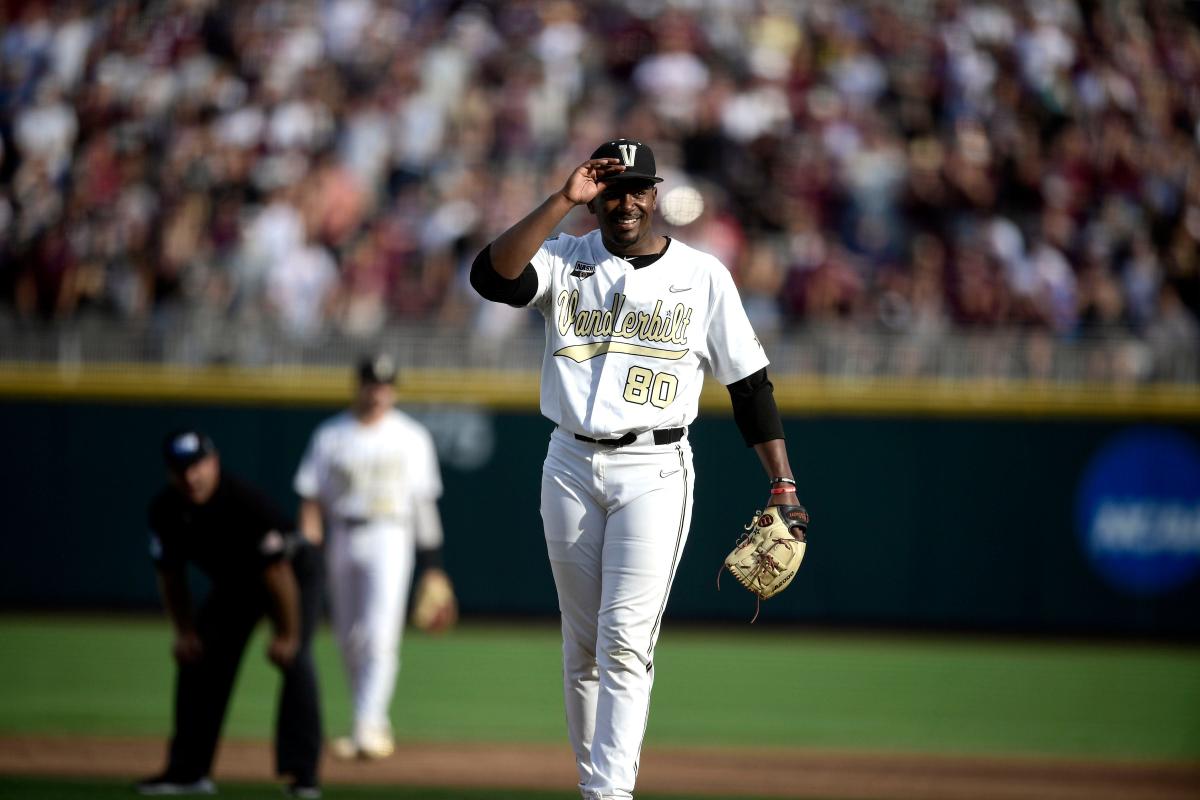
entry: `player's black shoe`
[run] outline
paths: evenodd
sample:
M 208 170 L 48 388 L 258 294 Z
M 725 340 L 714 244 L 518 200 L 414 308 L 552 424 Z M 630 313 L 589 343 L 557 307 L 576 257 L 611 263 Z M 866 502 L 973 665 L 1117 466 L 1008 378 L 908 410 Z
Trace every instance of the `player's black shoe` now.
M 217 793 L 216 787 L 212 780 L 206 776 L 192 779 L 182 779 L 167 773 L 163 773 L 146 779 L 135 784 L 134 788 L 137 793 L 146 796 L 212 795 Z

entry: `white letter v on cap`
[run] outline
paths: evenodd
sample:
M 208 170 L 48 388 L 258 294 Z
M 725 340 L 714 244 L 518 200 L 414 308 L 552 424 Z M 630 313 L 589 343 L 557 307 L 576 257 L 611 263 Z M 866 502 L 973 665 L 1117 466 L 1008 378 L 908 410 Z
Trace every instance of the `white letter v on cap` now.
M 637 145 L 625 144 L 618 145 L 621 155 L 623 165 L 627 167 L 634 166 L 637 147 Z

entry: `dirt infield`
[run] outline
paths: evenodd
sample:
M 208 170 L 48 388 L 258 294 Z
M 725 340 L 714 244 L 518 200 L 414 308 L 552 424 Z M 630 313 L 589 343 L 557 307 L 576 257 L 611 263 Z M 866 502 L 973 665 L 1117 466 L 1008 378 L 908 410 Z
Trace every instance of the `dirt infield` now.
M 776 797 L 881 800 L 1193 800 L 1200 796 L 1200 764 L 1072 761 L 1058 759 L 958 757 L 919 755 L 844 753 L 799 750 L 745 750 L 705 748 L 648 748 L 643 755 L 638 788 L 647 791 L 685 795 L 739 794 Z M 393 758 L 371 763 L 325 761 L 323 779 L 330 784 L 389 784 L 423 786 L 570 789 L 576 781 L 570 753 L 566 745 L 402 743 Z M 164 753 L 164 741 L 140 738 L 0 737 L 0 774 L 135 778 L 159 769 Z M 269 746 L 261 742 L 229 741 L 222 744 L 215 772 L 217 780 L 271 781 Z

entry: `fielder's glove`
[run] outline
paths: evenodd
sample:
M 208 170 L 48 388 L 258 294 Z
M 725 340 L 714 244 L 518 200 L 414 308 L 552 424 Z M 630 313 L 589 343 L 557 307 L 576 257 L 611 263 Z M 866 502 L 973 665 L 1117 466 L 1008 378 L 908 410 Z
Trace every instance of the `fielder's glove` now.
M 456 597 L 450 580 L 442 569 L 431 568 L 424 571 L 416 587 L 413 601 L 412 622 L 420 630 L 437 633 L 449 629 L 456 623 L 458 614 Z
M 773 505 L 762 511 L 757 511 L 734 548 L 724 561 L 724 568 L 729 570 L 740 583 L 761 601 L 777 594 L 790 584 L 804 557 L 809 514 L 802 505 Z M 758 617 L 757 609 L 752 622 Z

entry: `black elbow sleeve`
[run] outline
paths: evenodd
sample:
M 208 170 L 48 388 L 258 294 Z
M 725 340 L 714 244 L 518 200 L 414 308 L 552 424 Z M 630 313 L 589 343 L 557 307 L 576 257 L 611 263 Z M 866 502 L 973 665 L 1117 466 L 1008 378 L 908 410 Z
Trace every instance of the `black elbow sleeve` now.
M 765 368 L 728 386 L 736 424 L 748 448 L 766 441 L 784 438 L 782 423 L 773 394 L 773 388 Z
M 416 568 L 418 572 L 432 568 L 443 569 L 443 548 L 439 546 L 426 549 L 418 549 L 416 552 Z
M 532 265 L 527 265 L 521 274 L 516 279 L 507 279 L 496 272 L 491 261 L 490 244 L 477 255 L 472 264 L 470 274 L 470 283 L 480 296 L 490 301 L 504 303 L 517 307 L 523 307 L 529 303 L 537 293 L 537 275 Z

